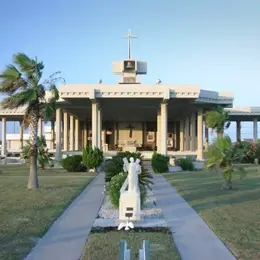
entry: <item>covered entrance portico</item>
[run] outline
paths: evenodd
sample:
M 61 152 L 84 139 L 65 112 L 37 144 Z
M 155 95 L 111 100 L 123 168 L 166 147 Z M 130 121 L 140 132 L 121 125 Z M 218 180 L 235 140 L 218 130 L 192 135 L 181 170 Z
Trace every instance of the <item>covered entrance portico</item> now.
M 100 85 L 70 85 L 62 86 L 60 90 L 61 97 L 64 101 L 64 105 L 60 103 L 61 110 L 63 106 L 67 113 L 72 114 L 82 121 L 84 128 L 83 141 L 81 146 L 89 145 L 103 149 L 104 152 L 115 151 L 140 151 L 145 155 L 150 156 L 155 149 L 161 154 L 188 155 L 197 155 L 198 160 L 203 158 L 203 111 L 209 109 L 209 104 L 198 87 L 194 86 L 154 85 L 134 85 L 130 84 L 118 85 Z M 215 94 L 215 99 L 216 103 L 211 104 L 211 108 L 215 106 L 220 100 L 219 96 Z M 229 97 L 228 103 L 232 102 L 232 97 Z M 64 129 L 68 129 L 64 120 Z

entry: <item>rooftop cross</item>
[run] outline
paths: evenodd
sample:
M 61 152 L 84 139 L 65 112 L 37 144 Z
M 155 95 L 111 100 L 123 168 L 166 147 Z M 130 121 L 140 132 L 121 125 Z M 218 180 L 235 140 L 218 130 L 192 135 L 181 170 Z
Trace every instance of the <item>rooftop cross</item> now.
M 123 38 L 128 38 L 128 59 L 131 59 L 131 39 L 133 38 L 137 38 L 137 36 L 133 35 L 132 36 L 131 30 L 128 30 L 128 34 L 124 35 Z

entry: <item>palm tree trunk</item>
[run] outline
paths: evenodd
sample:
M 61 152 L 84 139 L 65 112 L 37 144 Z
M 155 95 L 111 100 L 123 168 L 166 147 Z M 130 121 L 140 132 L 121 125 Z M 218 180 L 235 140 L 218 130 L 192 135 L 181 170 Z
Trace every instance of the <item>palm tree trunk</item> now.
M 38 178 L 37 158 L 38 154 L 37 141 L 38 119 L 36 115 L 34 115 L 31 117 L 31 121 L 29 125 L 30 135 L 31 150 L 30 153 L 30 170 L 28 184 L 28 189 L 36 189 L 39 187 Z
M 232 177 L 231 176 L 227 178 L 224 178 L 224 180 L 222 188 L 228 190 L 228 189 L 232 189 Z

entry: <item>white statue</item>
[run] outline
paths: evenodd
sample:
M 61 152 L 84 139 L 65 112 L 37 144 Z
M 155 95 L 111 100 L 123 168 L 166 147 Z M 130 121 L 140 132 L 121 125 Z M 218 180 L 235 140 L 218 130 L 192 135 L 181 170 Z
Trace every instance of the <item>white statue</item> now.
M 135 162 L 133 157 L 130 158 L 130 164 L 127 159 L 128 158 L 123 158 L 124 165 L 123 168 L 125 172 L 129 172 L 127 178 L 121 188 L 120 192 L 119 215 L 119 220 L 127 220 L 127 222 L 120 224 L 118 229 L 120 229 L 125 226 L 127 231 L 129 227 L 133 228 L 133 223 L 128 221 L 131 219 L 136 221 L 140 220 L 140 215 L 141 207 L 140 198 L 139 179 L 139 175 L 141 172 L 140 160 L 138 158 Z M 128 189 L 126 190 L 127 185 Z
M 138 176 L 141 172 L 140 160 L 138 158 L 135 163 L 133 157 L 130 158 L 130 163 L 128 163 L 127 158 L 124 158 L 124 167 L 123 167 L 125 172 L 128 172 L 128 178 L 127 176 L 128 182 L 128 191 L 139 191 L 139 178 Z

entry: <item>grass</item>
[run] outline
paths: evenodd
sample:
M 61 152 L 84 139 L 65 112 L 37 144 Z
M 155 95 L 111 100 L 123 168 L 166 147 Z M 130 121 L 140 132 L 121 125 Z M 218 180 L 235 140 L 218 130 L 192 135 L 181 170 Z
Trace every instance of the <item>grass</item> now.
M 166 229 L 161 229 L 157 232 L 147 231 L 142 230 L 120 231 L 111 230 L 102 232 L 92 232 L 89 237 L 82 256 L 81 260 L 94 260 L 119 259 L 120 240 L 126 240 L 127 246 L 130 250 L 131 255 L 131 259 L 135 260 L 139 260 L 139 250 L 142 246 L 143 240 L 150 240 L 150 251 L 151 255 L 150 260 L 179 260 L 180 258 L 176 248 L 173 241 L 171 233 Z
M 249 260 L 255 260 L 260 259 L 260 173 L 255 165 L 247 168 L 247 175 L 244 180 L 240 180 L 238 176 L 234 176 L 233 183 L 233 190 L 221 190 L 222 180 L 220 173 L 208 172 L 197 172 L 174 174 L 165 174 L 165 177 L 171 185 L 175 187 L 180 194 L 202 217 L 238 259 Z
M 40 189 L 31 191 L 27 189 L 27 185 L 29 169 L 27 165 L 1 165 L 0 168 L 3 172 L 0 176 L 0 240 L 0 259 L 7 260 L 18 260 L 22 259 L 36 243 L 38 239 L 42 237 L 54 221 L 93 178 L 93 174 L 85 173 L 67 173 L 64 169 L 39 170 L 39 179 Z

